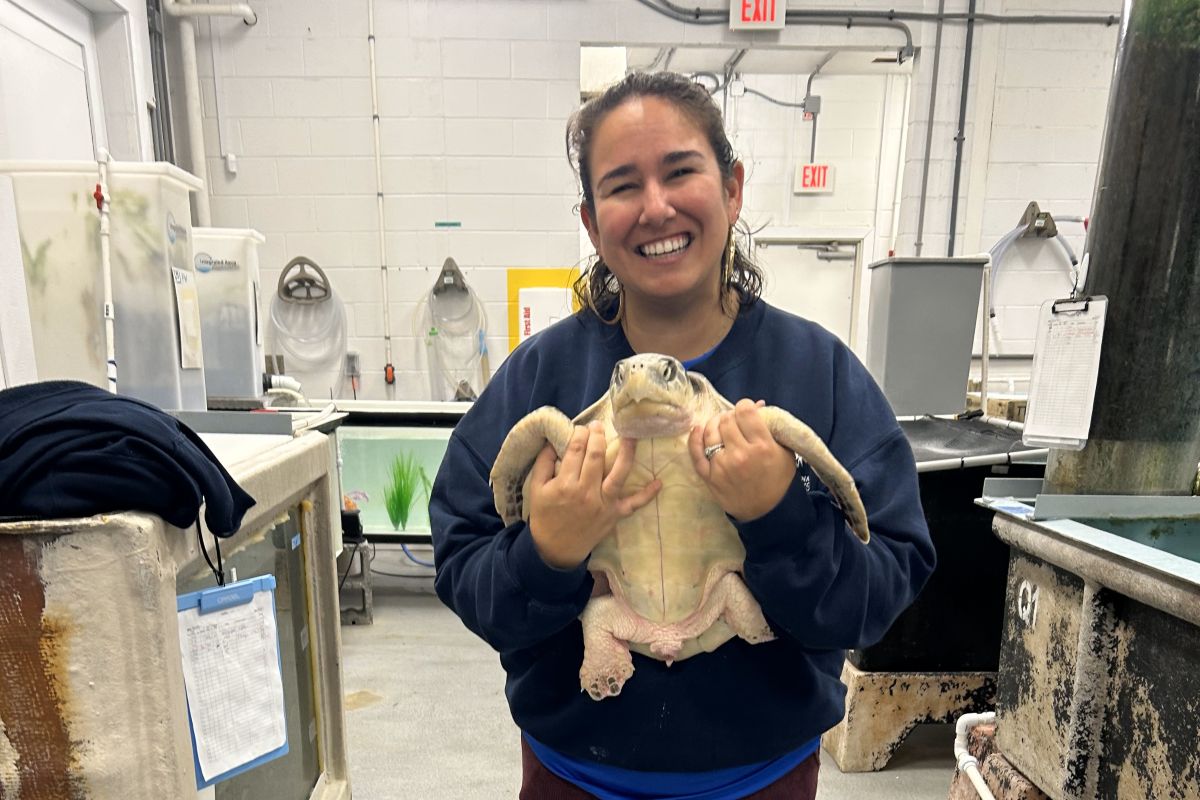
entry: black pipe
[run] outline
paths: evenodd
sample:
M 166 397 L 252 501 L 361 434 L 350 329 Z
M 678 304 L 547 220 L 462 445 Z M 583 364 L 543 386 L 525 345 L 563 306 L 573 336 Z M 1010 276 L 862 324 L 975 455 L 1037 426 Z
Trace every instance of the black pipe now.
M 957 132 L 955 138 L 956 146 L 948 237 L 947 257 L 955 256 L 954 250 L 963 155 L 963 147 L 965 139 L 965 122 L 968 99 L 970 71 L 973 47 L 974 18 L 976 5 L 976 0 L 969 0 L 968 13 L 971 21 L 967 22 L 964 61 Z

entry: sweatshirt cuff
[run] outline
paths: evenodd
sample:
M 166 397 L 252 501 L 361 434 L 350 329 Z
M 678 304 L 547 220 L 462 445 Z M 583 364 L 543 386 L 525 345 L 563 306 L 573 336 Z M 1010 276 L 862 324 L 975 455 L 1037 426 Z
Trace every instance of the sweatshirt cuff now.
M 508 553 L 509 571 L 515 578 L 519 587 L 534 600 L 544 603 L 558 603 L 571 600 L 583 590 L 586 584 L 590 583 L 586 560 L 576 567 L 569 569 L 560 569 L 547 564 L 538 552 L 527 524 L 516 537 Z M 589 595 L 592 587 L 587 584 L 586 590 Z

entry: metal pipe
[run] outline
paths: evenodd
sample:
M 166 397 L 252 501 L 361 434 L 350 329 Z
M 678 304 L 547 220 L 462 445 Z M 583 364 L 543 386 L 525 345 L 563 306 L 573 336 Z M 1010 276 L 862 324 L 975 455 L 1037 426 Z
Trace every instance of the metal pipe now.
M 948 237 L 947 257 L 953 257 L 956 232 L 959 195 L 962 168 L 963 148 L 965 137 L 965 120 L 968 102 L 970 69 L 973 52 L 974 17 L 977 0 L 969 0 L 969 12 L 972 16 L 967 25 L 958 123 L 958 127 L 955 138 L 956 148 L 951 198 L 951 204 Z
M 1121 22 L 1120 15 L 1008 15 L 988 13 L 967 13 L 953 12 L 948 14 L 941 10 L 936 14 L 924 12 L 888 10 L 882 11 L 829 9 L 791 9 L 786 12 L 786 19 L 803 19 L 811 16 L 834 17 L 855 22 L 861 19 L 899 21 L 939 22 L 944 21 L 964 22 L 969 21 L 1009 24 L 1101 24 L 1110 26 Z M 638 0 L 662 13 L 670 13 L 683 21 L 702 24 L 712 24 L 728 21 L 728 8 L 713 9 L 686 8 L 667 0 L 659 0 L 659 5 L 647 0 Z
M 943 25 L 941 19 L 946 0 L 939 0 L 938 22 L 935 39 L 934 57 L 930 87 L 930 99 L 924 151 L 916 239 L 914 245 L 914 254 L 920 257 L 923 247 L 923 238 L 932 142 L 938 83 Z
M 378 93 L 375 29 L 374 22 L 375 0 L 368 0 L 368 40 L 372 110 L 374 161 L 376 185 L 380 272 L 385 352 L 384 374 L 386 390 L 390 400 L 394 392 L 395 370 L 393 366 L 390 315 L 389 281 L 386 248 L 386 228 L 381 153 L 381 120 Z
M 834 56 L 836 51 L 829 51 L 822 59 L 810 74 L 807 81 L 806 88 L 805 102 L 807 106 L 808 99 L 811 95 L 811 90 L 813 82 L 822 69 Z M 809 164 L 815 163 L 815 156 L 818 112 L 810 112 L 812 115 L 812 126 Z
M 869 17 L 856 12 L 847 13 L 839 10 L 827 10 L 811 14 L 806 10 L 802 12 L 788 10 L 786 19 L 798 20 L 803 19 L 807 24 L 846 27 L 857 26 L 895 29 L 901 31 L 905 36 L 906 42 L 900 52 L 902 59 L 910 58 L 914 52 L 913 40 L 911 30 L 908 26 L 896 19 Z M 661 4 L 652 0 L 636 0 L 641 4 L 670 19 L 688 24 L 699 25 L 721 25 L 728 24 L 728 10 L 708 9 L 685 9 L 664 0 L 660 0 Z M 794 16 L 801 13 L 805 16 Z

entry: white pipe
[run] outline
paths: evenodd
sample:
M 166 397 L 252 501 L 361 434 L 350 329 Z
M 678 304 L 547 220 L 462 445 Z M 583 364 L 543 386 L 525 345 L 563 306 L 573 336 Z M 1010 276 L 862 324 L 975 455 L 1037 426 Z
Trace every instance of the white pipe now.
M 989 412 L 987 400 L 988 386 L 988 371 L 990 356 L 989 346 L 990 342 L 990 292 L 989 288 L 991 265 L 990 254 L 983 268 L 982 295 L 980 316 L 981 320 L 981 371 L 980 394 L 980 408 L 985 417 Z
M 901 134 L 899 150 L 897 154 L 897 162 L 893 203 L 892 224 L 890 242 L 887 254 L 891 256 L 895 252 L 897 239 L 899 234 L 903 181 L 905 162 L 904 153 L 906 152 L 909 124 L 909 105 L 911 100 L 912 84 L 912 76 L 905 76 L 906 83 L 905 94 L 900 130 Z
M 394 375 L 393 366 L 390 317 L 389 286 L 386 247 L 386 232 L 381 154 L 380 116 L 376 59 L 374 14 L 375 4 L 374 0 L 368 0 L 368 37 L 374 147 L 374 158 L 376 179 L 380 274 L 382 293 L 386 375 Z M 385 383 L 387 395 L 390 400 L 394 394 L 394 383 Z
M 247 26 L 257 24 L 257 15 L 247 4 L 225 5 L 195 5 L 179 0 L 163 0 L 162 7 L 166 13 L 180 19 L 180 47 L 185 99 L 185 114 L 189 140 L 191 171 L 205 183 L 203 189 L 197 192 L 196 219 L 200 227 L 212 226 L 209 179 L 206 161 L 202 122 L 203 115 L 197 64 L 194 17 L 231 16 L 240 17 Z
M 180 44 L 185 100 L 185 117 L 188 131 L 191 172 L 203 182 L 201 190 L 195 193 L 197 222 L 200 227 L 211 227 L 210 190 L 202 124 L 202 105 L 198 73 L 195 37 L 195 27 L 190 17 L 180 18 Z
M 269 389 L 285 389 L 297 393 L 301 393 L 301 382 L 294 378 L 286 375 L 273 374 L 268 376 L 269 380 Z
M 300 393 L 289 389 L 281 388 L 273 388 L 266 392 L 267 399 L 264 404 L 267 408 L 271 406 L 271 398 L 280 397 L 286 398 L 295 402 L 298 407 L 306 407 L 310 406 L 309 400 Z
M 995 712 L 987 712 L 979 714 L 965 714 L 959 717 L 956 723 L 956 733 L 953 750 L 958 770 L 966 774 L 979 796 L 983 800 L 995 800 L 994 796 L 984 780 L 980 771 L 977 759 L 971 755 L 968 749 L 968 735 L 975 726 L 982 724 L 992 724 L 995 720 Z
M 162 7 L 167 14 L 177 17 L 225 16 L 240 17 L 247 26 L 256 26 L 258 20 L 256 13 L 248 4 L 242 3 L 238 4 L 216 5 L 205 4 L 201 5 L 194 5 L 188 0 L 163 0 Z
M 1023 431 L 1025 423 L 1017 421 L 995 416 L 984 414 L 979 420 L 994 426 L 1009 429 Z
M 918 473 L 979 466 L 986 466 L 1038 461 L 1046 458 L 1048 454 L 1048 448 L 1038 449 L 1006 453 L 941 459 L 918 462 L 916 466 Z
M 108 175 L 110 156 L 107 150 L 101 148 L 97 162 L 99 182 L 97 190 L 98 194 L 97 203 L 100 217 L 99 230 L 100 250 L 103 290 L 103 310 L 105 337 L 107 382 L 108 390 L 112 393 L 117 393 L 117 367 L 115 351 L 115 310 L 112 284 L 110 210 L 108 183 Z

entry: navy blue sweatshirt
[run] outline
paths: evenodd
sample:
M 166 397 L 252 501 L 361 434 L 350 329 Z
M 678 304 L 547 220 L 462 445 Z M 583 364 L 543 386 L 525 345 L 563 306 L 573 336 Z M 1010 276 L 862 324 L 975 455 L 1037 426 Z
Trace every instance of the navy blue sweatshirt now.
M 142 511 L 154 513 L 178 528 L 194 525 L 203 502 L 208 530 L 221 537 L 235 534 L 246 511 L 256 503 L 227 472 L 207 446 L 191 429 L 155 406 L 75 381 L 46 381 L 0 391 L 0 515 L 39 518 L 83 517 L 107 512 Z
M 507 676 L 506 693 L 515 723 L 535 739 L 564 754 L 627 769 L 658 771 L 704 771 L 761 762 L 797 748 L 836 724 L 843 715 L 844 688 L 839 679 L 846 649 L 874 644 L 915 597 L 933 569 L 935 557 L 920 503 L 914 460 L 908 443 L 878 386 L 848 348 L 819 326 L 759 302 L 743 308 L 727 337 L 698 368 L 730 402 L 746 397 L 787 409 L 811 427 L 855 478 L 869 518 L 871 542 L 861 544 L 817 481 L 808 492 L 800 475 L 775 510 L 737 527 L 746 549 L 745 581 L 778 638 L 755 646 L 739 639 L 672 665 L 634 654 L 635 672 L 618 697 L 595 702 L 580 689 L 578 673 L 582 658 L 580 615 L 594 586 L 585 564 L 573 570 L 554 569 L 540 559 L 526 523 L 504 526 L 494 508 L 487 475 L 511 425 L 535 408 L 552 404 L 572 418 L 606 392 L 615 361 L 634 354 L 619 326 L 606 327 L 588 311 L 564 320 L 527 341 L 510 355 L 453 433 L 433 488 L 430 506 L 439 596 L 478 635 L 498 651 Z

